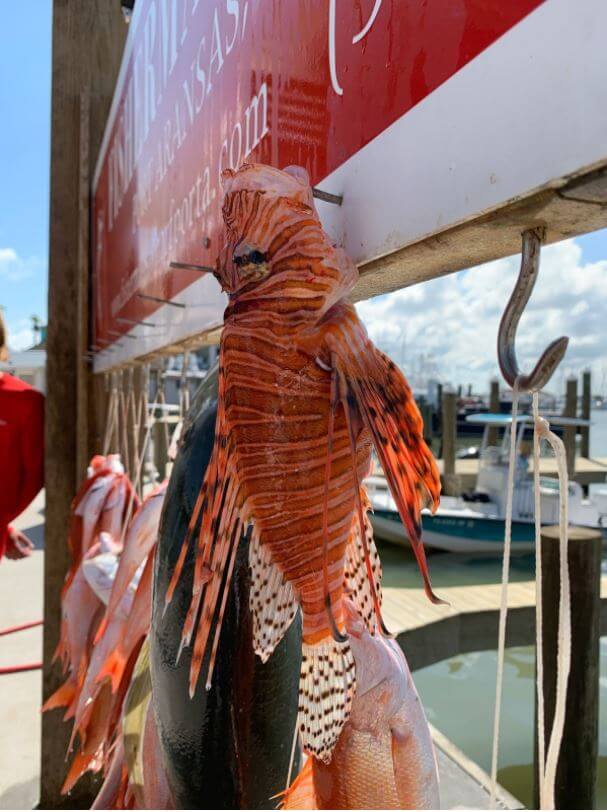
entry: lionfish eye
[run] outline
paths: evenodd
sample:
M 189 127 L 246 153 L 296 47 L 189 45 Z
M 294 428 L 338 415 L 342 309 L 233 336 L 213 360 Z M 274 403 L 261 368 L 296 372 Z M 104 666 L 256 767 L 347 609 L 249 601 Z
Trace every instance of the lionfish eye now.
M 253 250 L 245 254 L 235 254 L 233 258 L 234 264 L 238 267 L 245 266 L 251 264 L 256 265 L 260 265 L 267 262 L 267 254 L 258 250 Z

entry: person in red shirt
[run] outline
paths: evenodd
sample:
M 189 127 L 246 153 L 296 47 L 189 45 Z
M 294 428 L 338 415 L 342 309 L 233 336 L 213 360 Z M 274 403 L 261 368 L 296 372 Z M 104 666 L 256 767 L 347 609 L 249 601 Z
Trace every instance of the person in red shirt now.
M 2 369 L 8 358 L 6 329 L 0 313 L 0 558 L 20 559 L 29 555 L 34 545 L 22 532 L 12 527 L 10 523 L 24 511 L 44 485 L 44 396 L 29 385 Z

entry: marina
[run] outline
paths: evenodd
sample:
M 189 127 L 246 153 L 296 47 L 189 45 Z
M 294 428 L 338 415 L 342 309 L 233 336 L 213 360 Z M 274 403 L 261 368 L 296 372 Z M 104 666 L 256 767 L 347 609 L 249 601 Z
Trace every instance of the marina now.
M 0 231 L 0 809 L 592 809 L 607 805 L 607 220 L 606 4 L 600 0 L 460 0 L 327 0 L 39 0 L 35 15 L 14 2 L 0 9 L 0 74 L 6 87 L 0 158 L 5 199 Z

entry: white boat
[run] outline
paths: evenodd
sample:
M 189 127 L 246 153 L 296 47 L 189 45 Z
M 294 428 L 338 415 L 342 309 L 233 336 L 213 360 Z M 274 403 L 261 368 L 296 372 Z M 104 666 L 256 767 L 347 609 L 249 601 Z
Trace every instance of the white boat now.
M 422 512 L 423 541 L 426 546 L 454 552 L 500 553 L 503 548 L 508 468 L 512 415 L 479 414 L 467 416 L 467 420 L 484 426 L 476 486 L 473 491 L 458 497 L 442 496 L 438 510 L 433 516 L 428 510 Z M 533 417 L 521 414 L 517 419 L 516 460 L 513 500 L 512 552 L 529 552 L 535 547 L 533 478 L 527 467 L 531 443 L 522 444 L 525 430 L 533 425 Z M 404 544 L 407 536 L 384 476 L 371 476 L 364 481 L 373 507 L 371 519 L 376 537 L 393 543 Z M 598 491 L 586 498 L 579 483 L 569 482 L 569 520 L 571 524 L 607 530 L 607 490 Z M 556 478 L 540 477 L 541 516 L 543 524 L 557 524 L 559 515 L 559 484 Z M 589 421 L 574 418 L 550 417 L 550 423 L 562 426 L 589 425 Z M 488 446 L 491 427 L 505 429 L 500 446 Z

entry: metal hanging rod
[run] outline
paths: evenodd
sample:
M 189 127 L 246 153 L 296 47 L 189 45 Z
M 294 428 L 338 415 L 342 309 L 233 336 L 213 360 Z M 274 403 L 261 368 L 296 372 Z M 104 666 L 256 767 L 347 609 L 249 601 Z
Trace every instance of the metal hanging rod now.
M 166 299 L 147 294 L 137 293 L 136 295 L 138 298 L 163 304 L 166 304 L 175 307 L 185 309 L 186 305 L 185 304 L 176 302 Z
M 326 192 L 316 187 L 312 188 L 313 197 L 322 201 L 341 206 L 343 202 L 343 195 L 338 195 Z
M 121 317 L 117 317 L 115 321 L 125 324 L 129 324 L 133 326 L 141 325 L 147 327 L 156 327 L 161 326 L 157 323 L 154 323 L 142 320 L 137 321 L 137 320 L 130 319 Z
M 174 269 L 189 270 L 197 272 L 208 272 L 212 273 L 216 270 L 210 266 L 199 265 L 187 263 L 172 261 L 170 264 L 170 268 Z

